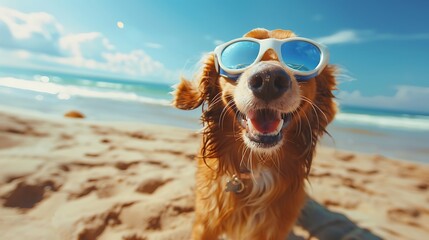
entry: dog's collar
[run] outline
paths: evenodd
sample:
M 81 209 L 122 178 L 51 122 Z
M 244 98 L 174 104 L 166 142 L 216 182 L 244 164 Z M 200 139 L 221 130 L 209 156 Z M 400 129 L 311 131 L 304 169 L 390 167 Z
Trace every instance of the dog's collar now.
M 225 191 L 228 192 L 232 192 L 238 194 L 244 191 L 245 187 L 244 182 L 235 174 L 234 174 L 231 179 L 227 181 L 225 188 Z
M 242 167 L 241 166 L 238 174 L 234 174 L 227 182 L 225 187 L 225 191 L 228 192 L 233 192 L 237 194 L 241 193 L 245 190 L 246 186 L 243 180 L 250 179 L 251 179 L 251 171 L 246 168 Z

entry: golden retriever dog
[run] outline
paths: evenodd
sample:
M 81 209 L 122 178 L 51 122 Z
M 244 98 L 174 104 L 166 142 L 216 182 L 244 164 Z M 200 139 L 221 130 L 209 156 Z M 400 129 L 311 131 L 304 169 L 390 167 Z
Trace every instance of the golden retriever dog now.
M 206 56 L 201 73 L 192 81 L 182 79 L 173 93 L 174 97 L 173 103 L 176 108 L 187 110 L 194 109 L 202 105 L 202 115 L 201 119 L 203 124 L 201 148 L 197 157 L 195 219 L 192 234 L 193 239 L 209 240 L 223 238 L 238 240 L 286 239 L 298 216 L 306 198 L 304 187 L 311 165 L 316 143 L 334 117 L 336 108 L 332 92 L 335 88 L 335 67 L 327 64 L 328 54 L 322 51 L 323 46 L 305 39 L 298 38 L 291 30 L 276 30 L 270 31 L 258 28 L 246 33 L 242 39 L 225 44 Z M 308 60 L 312 66 L 306 66 Z

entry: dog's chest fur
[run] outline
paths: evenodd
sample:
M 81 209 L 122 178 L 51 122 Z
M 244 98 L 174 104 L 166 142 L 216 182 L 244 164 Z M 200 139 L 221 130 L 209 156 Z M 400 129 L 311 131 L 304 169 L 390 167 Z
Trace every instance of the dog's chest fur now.
M 207 186 L 205 194 L 207 196 L 205 207 L 208 211 L 207 213 L 211 221 L 210 225 L 215 226 L 219 226 L 229 239 L 257 239 L 257 234 L 262 232 L 268 236 L 272 234 L 266 231 L 272 231 L 274 235 L 276 229 L 272 227 L 271 219 L 275 219 L 281 210 L 278 204 L 269 204 L 279 200 L 282 196 L 277 192 L 278 174 L 271 169 L 262 167 L 258 167 L 249 174 L 249 178 L 243 179 L 245 186 L 245 190 L 241 193 L 225 192 L 226 184 L 233 176 L 224 175 L 212 182 L 211 186 Z

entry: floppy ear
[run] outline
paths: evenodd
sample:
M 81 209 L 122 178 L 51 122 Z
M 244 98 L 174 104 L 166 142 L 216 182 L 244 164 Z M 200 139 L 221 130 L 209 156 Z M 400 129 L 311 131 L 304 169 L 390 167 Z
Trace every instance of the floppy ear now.
M 314 100 L 315 104 L 319 107 L 320 111 L 317 111 L 319 125 L 319 130 L 323 130 L 317 134 L 323 134 L 324 130 L 328 124 L 333 120 L 335 115 L 337 111 L 337 107 L 335 101 L 334 102 L 335 96 L 333 95 L 333 91 L 336 90 L 336 81 L 335 76 L 337 72 L 337 68 L 332 65 L 328 65 L 322 72 L 319 76 L 316 77 L 317 86 L 317 90 L 316 99 Z
M 204 61 L 203 67 L 200 72 L 194 80 L 190 81 L 182 78 L 180 82 L 176 87 L 173 93 L 173 106 L 180 109 L 187 110 L 191 110 L 196 108 L 200 106 L 204 101 L 209 99 L 214 91 L 214 89 L 217 83 L 218 74 L 216 70 L 215 59 L 213 54 L 209 54 Z
M 334 100 L 335 97 L 332 91 L 336 90 L 336 84 L 335 75 L 337 70 L 335 66 L 329 65 L 316 77 L 316 85 L 317 83 L 315 98 L 313 101 L 313 110 L 311 110 L 305 115 L 305 119 L 310 123 L 308 128 L 299 129 L 299 131 L 303 131 L 302 137 L 298 141 L 304 141 L 300 144 L 307 147 L 303 152 L 305 154 L 305 170 L 307 177 L 309 173 L 316 145 L 320 136 L 327 132 L 326 129 L 327 125 L 333 120 L 337 110 L 336 104 Z

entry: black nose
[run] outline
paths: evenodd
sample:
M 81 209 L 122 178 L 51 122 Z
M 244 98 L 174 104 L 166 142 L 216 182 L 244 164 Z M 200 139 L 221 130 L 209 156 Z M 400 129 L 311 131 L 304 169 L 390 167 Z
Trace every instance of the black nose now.
M 288 74 L 280 67 L 272 64 L 268 64 L 259 68 L 248 80 L 248 86 L 253 93 L 255 97 L 259 98 L 267 102 L 278 98 L 284 94 L 291 86 L 291 80 Z

